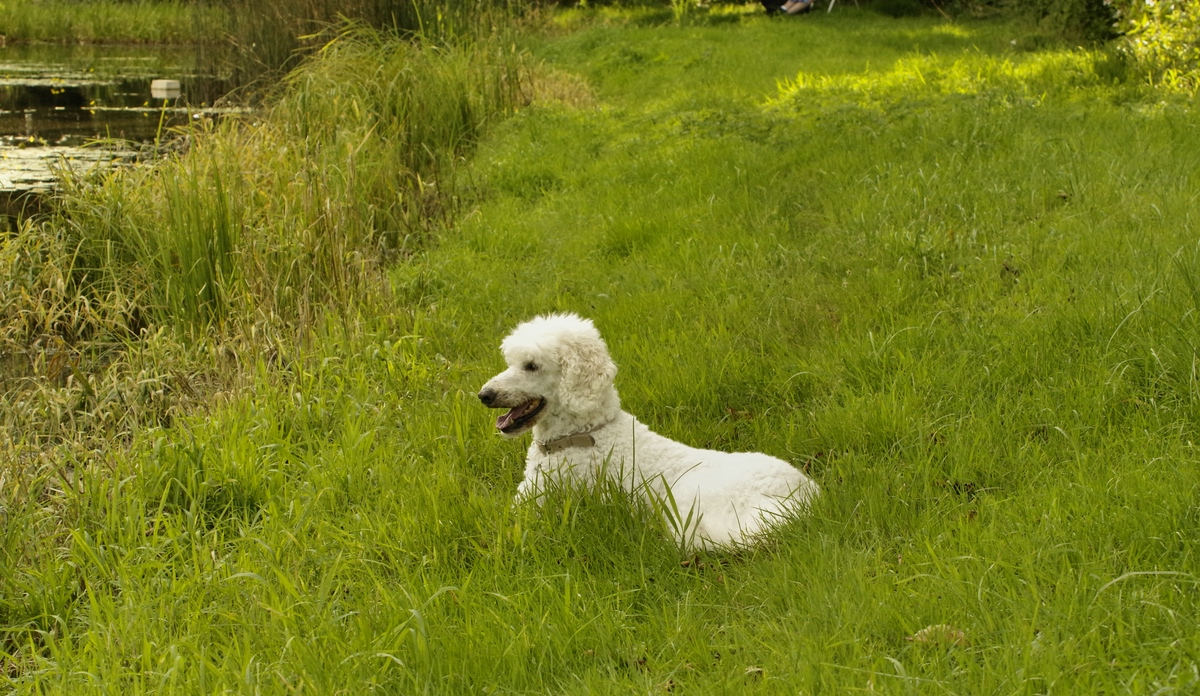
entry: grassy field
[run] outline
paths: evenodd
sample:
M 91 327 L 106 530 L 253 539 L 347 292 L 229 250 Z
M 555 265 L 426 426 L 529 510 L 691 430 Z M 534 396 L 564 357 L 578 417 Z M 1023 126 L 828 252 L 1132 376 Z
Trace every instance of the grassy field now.
M 198 146 L 141 178 L 78 189 L 57 236 L 22 236 L 0 248 L 7 294 L 8 360 L 0 451 L 0 680 L 16 693 L 748 693 L 1193 693 L 1200 682 L 1199 598 L 1200 253 L 1194 212 L 1200 193 L 1200 121 L 1191 104 L 1141 88 L 1111 54 L 1067 47 L 1011 24 L 886 18 L 839 5 L 835 12 L 779 21 L 740 11 L 693 16 L 565 11 L 526 42 L 533 103 L 512 113 L 503 103 L 448 137 L 459 165 L 407 156 L 423 140 L 391 130 L 371 72 L 353 47 L 322 53 L 260 125 L 196 135 Z M 610 489 L 552 492 L 542 509 L 510 506 L 528 442 L 500 440 L 474 392 L 502 366 L 496 345 L 517 321 L 559 309 L 591 316 L 610 342 L 624 405 L 658 432 L 700 447 L 761 450 L 803 466 L 824 488 L 816 508 L 755 551 L 682 557 L 647 511 Z M 55 360 L 47 335 L 67 327 L 117 344 L 92 361 Z M 513 80 L 502 70 L 457 92 L 466 69 L 446 55 L 452 103 L 469 104 Z M 13 296 L 48 297 L 83 274 L 91 294 L 42 319 Z M 145 234 L 160 233 L 161 262 L 94 251 L 135 249 Z M 50 264 L 83 240 L 92 256 L 65 271 Z M 157 228 L 132 201 L 177 210 Z M 406 226 L 413 209 L 445 223 Z M 20 275 L 30 257 L 44 261 L 35 280 Z

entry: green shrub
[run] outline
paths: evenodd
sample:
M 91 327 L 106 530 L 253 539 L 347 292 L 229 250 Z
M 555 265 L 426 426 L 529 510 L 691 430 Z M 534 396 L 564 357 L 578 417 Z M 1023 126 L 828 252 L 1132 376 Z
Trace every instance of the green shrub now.
M 1152 2 L 1125 0 L 1122 4 L 1120 27 L 1124 34 L 1122 48 L 1146 73 L 1152 83 L 1173 89 L 1195 92 L 1200 83 L 1200 0 L 1159 0 Z

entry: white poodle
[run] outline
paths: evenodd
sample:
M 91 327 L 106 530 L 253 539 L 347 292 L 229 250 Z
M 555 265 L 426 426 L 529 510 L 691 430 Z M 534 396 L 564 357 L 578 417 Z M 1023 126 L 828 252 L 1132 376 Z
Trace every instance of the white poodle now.
M 725 546 L 749 543 L 773 524 L 808 504 L 818 493 L 818 485 L 788 463 L 761 453 L 729 453 L 693 448 L 658 435 L 622 409 L 613 382 L 617 369 L 593 323 L 570 313 L 538 317 L 518 326 L 500 345 L 509 368 L 486 383 L 478 395 L 485 406 L 510 409 L 496 420 L 497 430 L 510 439 L 532 428 L 533 438 L 517 499 L 537 495 L 546 480 L 590 481 L 603 472 L 615 478 L 630 492 L 645 494 L 664 511 L 680 543 L 686 546 Z

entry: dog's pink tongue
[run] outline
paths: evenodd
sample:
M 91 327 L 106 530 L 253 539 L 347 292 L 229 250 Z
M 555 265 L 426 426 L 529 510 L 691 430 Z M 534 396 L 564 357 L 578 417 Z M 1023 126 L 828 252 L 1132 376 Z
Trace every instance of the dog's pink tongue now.
M 497 429 L 503 430 L 509 427 L 516 420 L 520 418 L 530 411 L 530 410 L 538 401 L 532 400 L 511 409 L 503 415 L 498 418 L 496 424 Z
M 497 418 L 496 424 L 496 428 L 502 430 L 508 427 L 516 417 L 519 407 L 511 409 Z

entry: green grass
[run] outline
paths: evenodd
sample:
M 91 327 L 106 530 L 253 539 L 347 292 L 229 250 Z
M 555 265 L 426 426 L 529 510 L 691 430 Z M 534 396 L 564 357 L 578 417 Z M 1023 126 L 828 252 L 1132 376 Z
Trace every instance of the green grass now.
M 9 41 L 42 41 L 76 43 L 189 43 L 213 41 L 228 21 L 223 9 L 199 3 L 189 3 L 176 0 L 137 0 L 131 3 L 108 0 L 80 2 L 61 0 L 42 2 L 31 0 L 6 0 L 0 4 L 0 33 Z
M 346 227 L 349 251 L 386 269 L 350 298 L 299 283 L 288 323 L 245 321 L 257 302 L 227 304 L 230 320 L 196 332 L 192 314 L 150 342 L 130 341 L 116 376 L 85 366 L 45 388 L 80 402 L 64 411 L 94 429 L 25 436 L 28 379 L 7 391 L 1 475 L 0 674 L 16 692 L 615 693 L 1187 693 L 1196 689 L 1200 462 L 1196 452 L 1200 389 L 1196 381 L 1200 264 L 1193 211 L 1200 194 L 1200 123 L 1191 105 L 1138 88 L 1109 56 L 1022 37 L 1015 25 L 881 17 L 843 7 L 785 22 L 737 12 L 656 25 L 603 14 L 558 14 L 559 30 L 529 38 L 542 100 L 487 129 L 453 179 L 460 206 L 452 224 L 390 256 L 368 242 L 369 222 Z M 824 488 L 815 510 L 759 550 L 682 560 L 651 515 L 615 490 L 555 491 L 542 509 L 510 507 L 527 443 L 499 440 L 473 394 L 501 366 L 497 342 L 520 319 L 562 309 L 594 317 L 619 366 L 623 405 L 658 431 L 696 446 L 765 451 L 802 465 Z M 201 167 L 237 159 L 218 133 L 152 176 L 178 172 L 178 201 L 213 211 L 187 188 L 214 182 Z M 263 228 L 308 239 L 283 211 L 305 202 L 304 190 L 269 189 Z M 246 271 L 272 255 L 235 245 L 243 298 L 278 281 Z M 100 413 L 110 383 L 116 401 L 144 411 L 105 441 Z M 339 183 L 356 149 L 323 149 L 319 171 Z M 352 95 L 360 68 L 331 52 L 324 68 Z M 290 151 L 307 141 L 287 115 L 264 120 Z M 965 644 L 909 639 L 942 623 L 965 633 Z M 283 178 L 281 161 L 247 154 L 246 171 Z M 8 339 L 30 341 L 63 324 L 49 317 Z M 348 111 L 299 104 L 317 125 Z M 46 266 L 39 292 L 71 284 Z M 83 191 L 96 214 L 119 207 Z M 146 406 L 130 373 L 148 381 Z

